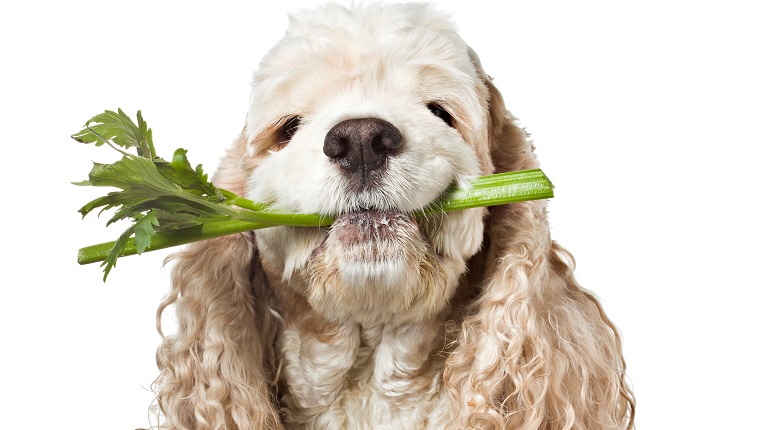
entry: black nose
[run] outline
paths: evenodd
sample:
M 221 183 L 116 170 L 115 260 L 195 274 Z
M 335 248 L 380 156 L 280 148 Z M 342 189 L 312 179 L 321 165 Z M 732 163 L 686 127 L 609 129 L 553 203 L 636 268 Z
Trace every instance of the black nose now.
M 401 132 L 392 124 L 384 120 L 376 118 L 361 118 L 342 121 L 333 127 L 326 135 L 323 148 L 325 155 L 335 162 L 348 173 L 355 175 L 361 179 L 362 185 L 366 186 L 371 172 L 382 170 L 386 165 L 387 157 L 399 151 L 402 141 Z

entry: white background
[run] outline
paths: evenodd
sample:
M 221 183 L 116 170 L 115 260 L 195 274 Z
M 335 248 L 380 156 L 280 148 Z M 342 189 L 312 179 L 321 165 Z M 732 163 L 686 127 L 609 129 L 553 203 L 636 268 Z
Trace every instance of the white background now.
M 437 1 L 451 13 L 465 39 L 478 53 L 512 110 L 532 134 L 543 169 L 557 186 L 550 207 L 554 238 L 575 253 L 581 283 L 598 294 L 623 336 L 630 377 L 638 400 L 638 429 L 757 428 L 758 378 L 758 211 L 757 206 L 760 84 L 758 15 L 749 2 L 531 2 Z M 2 165 L 0 340 L 0 428 L 130 429 L 147 425 L 158 336 L 154 327 L 154 312 L 169 283 L 161 262 L 168 250 L 122 259 L 105 285 L 97 265 L 79 267 L 74 260 L 78 247 L 114 239 L 121 229 L 104 227 L 105 218 L 80 219 L 77 209 L 98 192 L 68 184 L 85 178 L 92 160 L 112 161 L 110 150 L 80 145 L 67 138 L 95 113 L 120 107 L 132 114 L 140 108 L 154 131 L 156 145 L 165 157 L 178 146 L 188 148 L 190 160 L 213 171 L 221 154 L 243 128 L 251 74 L 266 51 L 285 31 L 286 13 L 317 2 L 166 2 L 126 1 L 6 2 L 0 7 L 0 158 Z

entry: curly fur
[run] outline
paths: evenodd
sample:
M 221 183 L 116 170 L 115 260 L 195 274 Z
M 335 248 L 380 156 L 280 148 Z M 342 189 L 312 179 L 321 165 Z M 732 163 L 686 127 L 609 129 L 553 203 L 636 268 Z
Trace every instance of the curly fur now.
M 161 373 L 155 384 L 165 429 L 327 429 L 378 428 L 580 429 L 632 429 L 636 401 L 626 382 L 620 335 L 593 294 L 579 286 L 573 276 L 574 261 L 570 253 L 551 240 L 545 201 L 533 201 L 412 220 L 398 214 L 422 207 L 452 183 L 474 175 L 538 167 L 531 143 L 510 112 L 474 52 L 457 36 L 447 18 L 426 5 L 327 6 L 293 16 L 288 34 L 267 56 L 255 76 L 246 130 L 225 156 L 213 180 L 220 186 L 285 209 L 345 215 L 332 229 L 278 227 L 195 243 L 172 257 L 172 288 L 158 310 L 158 325 L 165 308 L 174 306 L 178 322 L 177 332 L 166 337 L 156 356 Z M 311 144 L 340 120 L 371 115 L 394 122 L 404 136 L 404 153 L 392 159 L 377 191 L 352 193 L 330 163 L 321 161 Z M 374 233 L 348 226 L 359 215 L 350 215 L 368 203 L 389 213 L 376 222 Z M 300 114 L 303 123 L 287 146 L 278 141 L 284 116 Z M 457 121 L 451 128 L 428 113 L 425 101 L 440 102 Z M 310 172 L 305 182 L 282 176 L 293 170 Z M 387 39 L 393 50 L 378 42 Z

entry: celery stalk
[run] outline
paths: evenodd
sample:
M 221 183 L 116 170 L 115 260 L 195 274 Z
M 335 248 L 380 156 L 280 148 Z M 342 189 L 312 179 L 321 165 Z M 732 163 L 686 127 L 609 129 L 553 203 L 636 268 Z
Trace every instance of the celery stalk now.
M 553 186 L 541 169 L 532 169 L 484 176 L 473 179 L 465 186 L 454 187 L 440 198 L 421 211 L 417 216 L 478 207 L 499 205 L 531 200 L 553 198 Z M 255 211 L 245 209 L 237 212 L 252 213 L 251 219 L 261 220 L 266 218 L 270 223 L 235 220 L 206 222 L 200 225 L 167 233 L 157 233 L 151 237 L 150 242 L 144 251 L 151 251 L 248 231 L 279 225 L 302 227 L 329 226 L 335 220 L 331 217 L 317 214 L 292 214 L 263 210 Z M 105 260 L 116 242 L 108 242 L 79 249 L 78 257 L 79 264 L 88 264 Z M 242 207 L 264 207 L 239 197 L 229 194 L 233 198 L 232 203 Z M 120 255 L 124 256 L 138 254 L 134 239 L 130 239 Z

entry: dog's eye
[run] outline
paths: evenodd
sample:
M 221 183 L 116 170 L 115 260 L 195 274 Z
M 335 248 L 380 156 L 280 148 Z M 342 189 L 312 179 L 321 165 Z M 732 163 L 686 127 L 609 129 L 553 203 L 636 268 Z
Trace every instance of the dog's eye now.
M 445 122 L 449 126 L 453 127 L 453 118 L 450 113 L 449 113 L 436 103 L 428 103 L 427 107 L 433 114 Z
M 284 123 L 280 129 L 280 139 L 279 145 L 281 146 L 287 144 L 293 137 L 297 131 L 300 125 L 301 118 L 297 116 L 290 118 Z

